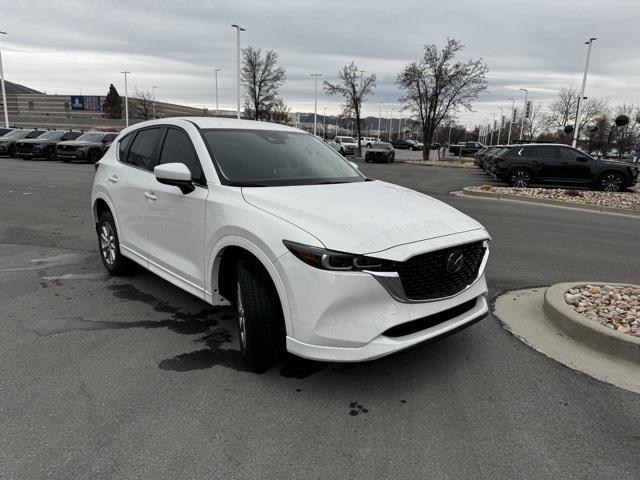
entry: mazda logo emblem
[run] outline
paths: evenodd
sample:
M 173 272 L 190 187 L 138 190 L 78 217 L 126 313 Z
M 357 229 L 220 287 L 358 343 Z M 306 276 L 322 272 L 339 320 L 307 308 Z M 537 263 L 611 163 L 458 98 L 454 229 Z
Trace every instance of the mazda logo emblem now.
M 462 252 L 453 252 L 447 257 L 446 266 L 446 272 L 450 274 L 456 273 L 460 271 L 463 265 L 464 260 L 464 256 Z

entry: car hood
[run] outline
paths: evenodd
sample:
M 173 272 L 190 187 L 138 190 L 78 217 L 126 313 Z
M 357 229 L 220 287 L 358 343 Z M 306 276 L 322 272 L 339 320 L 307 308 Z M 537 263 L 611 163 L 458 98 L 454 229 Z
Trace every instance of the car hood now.
M 16 140 L 17 143 L 24 144 L 46 144 L 44 143 L 50 144 L 54 144 L 59 142 L 58 140 L 44 139 L 40 140 L 36 138 L 34 139 L 28 139 Z
M 598 159 L 598 161 L 600 161 L 604 163 L 609 165 L 613 165 L 622 167 L 633 166 L 631 163 L 623 161 L 616 159 Z
M 368 152 L 381 153 L 391 152 L 393 150 L 381 149 L 374 148 L 370 148 L 366 151 Z
M 395 246 L 484 228 L 479 223 L 451 207 L 431 197 L 409 189 L 380 181 L 369 181 L 354 183 L 319 185 L 275 187 L 243 187 L 242 192 L 245 200 L 252 205 L 296 225 L 319 239 L 328 249 L 358 254 L 368 254 L 382 251 Z

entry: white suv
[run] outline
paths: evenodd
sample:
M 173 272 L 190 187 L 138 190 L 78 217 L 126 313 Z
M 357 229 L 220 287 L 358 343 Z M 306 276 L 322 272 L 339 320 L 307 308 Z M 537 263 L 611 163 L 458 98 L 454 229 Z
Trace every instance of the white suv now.
M 263 372 L 274 358 L 285 350 L 302 357 L 327 361 L 360 361 L 374 359 L 470 325 L 487 313 L 487 288 L 483 272 L 488 258 L 489 235 L 479 223 L 439 201 L 409 189 L 364 177 L 357 168 L 311 134 L 289 127 L 269 123 L 212 118 L 171 118 L 140 123 L 124 130 L 98 164 L 92 192 L 92 205 L 102 259 L 107 270 L 115 275 L 123 274 L 132 260 L 212 305 L 233 305 L 236 311 L 241 352 L 249 368 Z

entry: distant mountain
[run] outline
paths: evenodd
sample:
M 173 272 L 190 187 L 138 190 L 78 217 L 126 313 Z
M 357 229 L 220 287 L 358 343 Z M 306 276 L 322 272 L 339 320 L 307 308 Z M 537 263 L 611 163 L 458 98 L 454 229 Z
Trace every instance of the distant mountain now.
M 10 82 L 5 79 L 5 89 L 7 95 L 20 94 L 43 94 L 43 92 L 38 91 L 22 85 Z

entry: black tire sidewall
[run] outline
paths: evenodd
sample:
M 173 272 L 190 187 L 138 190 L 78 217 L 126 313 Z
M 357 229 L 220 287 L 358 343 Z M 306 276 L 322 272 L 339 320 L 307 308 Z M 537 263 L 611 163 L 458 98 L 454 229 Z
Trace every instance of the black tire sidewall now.
M 110 211 L 106 211 L 101 213 L 98 221 L 97 230 L 98 244 L 100 257 L 107 271 L 112 275 L 119 276 L 128 273 L 131 265 L 128 259 L 122 256 L 119 243 L 119 238 L 114 219 Z M 103 257 L 100 241 L 100 234 L 103 223 L 109 223 L 113 232 L 116 245 L 116 258 L 112 265 L 109 265 Z

